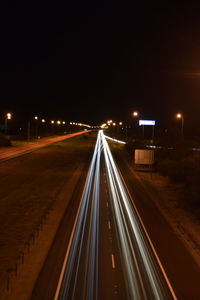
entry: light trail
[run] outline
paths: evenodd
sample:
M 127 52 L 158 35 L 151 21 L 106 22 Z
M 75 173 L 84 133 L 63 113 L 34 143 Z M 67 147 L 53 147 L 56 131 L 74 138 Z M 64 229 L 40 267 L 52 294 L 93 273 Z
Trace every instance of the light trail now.
M 108 225 L 109 231 L 111 229 L 111 225 L 110 221 L 108 221 Z
M 167 277 L 150 240 L 138 214 L 137 210 L 132 205 L 133 202 L 126 186 L 119 171 L 116 166 L 114 160 L 102 130 L 101 134 L 105 159 L 105 163 L 107 172 L 107 179 L 110 193 L 110 197 L 112 205 L 113 215 L 115 222 L 122 262 L 124 273 L 125 281 L 127 285 L 128 298 L 140 300 L 155 299 L 177 299 Z
M 100 174 L 100 167 L 101 145 L 100 134 L 99 132 L 96 144 L 91 164 L 88 173 L 77 217 L 70 251 L 67 259 L 66 272 L 62 279 L 63 285 L 57 288 L 55 299 L 84 299 L 93 300 L 98 299 L 98 253 L 99 231 L 99 196 Z M 80 290 L 80 278 L 78 277 L 82 271 L 81 290 L 80 296 L 78 293 Z M 81 266 L 83 262 L 82 257 L 84 260 L 84 270 L 82 270 Z
M 115 259 L 114 255 L 112 253 L 111 257 L 112 263 L 112 268 L 115 269 L 116 268 Z
M 134 205 L 122 176 L 116 166 L 104 134 L 102 130 L 99 130 L 94 152 L 84 188 L 69 244 L 68 250 L 56 293 L 55 300 L 60 299 L 68 299 L 73 300 L 77 299 L 98 300 L 98 292 L 99 280 L 103 281 L 103 278 L 99 279 L 99 268 L 98 264 L 99 260 L 99 217 L 100 185 L 100 175 L 101 159 L 103 155 L 105 163 L 106 175 L 106 185 L 108 189 L 109 203 L 106 200 L 106 206 L 111 208 L 112 211 L 123 273 L 122 275 L 126 284 L 126 299 L 137 300 L 175 300 L 176 298 L 167 276 L 144 226 L 136 208 Z M 115 258 L 112 253 L 111 258 L 112 268 L 116 270 Z M 111 224 L 108 220 L 108 228 L 111 229 Z
M 79 135 L 84 134 L 88 132 L 91 132 L 91 130 L 86 130 L 88 131 L 82 131 L 70 134 L 65 134 L 67 135 L 62 136 L 39 140 L 35 142 L 26 144 L 19 146 L 7 148 L 4 148 L 0 149 L 0 162 L 4 162 L 5 161 L 22 155 L 27 154 L 47 146 L 51 145 L 51 144 L 63 141 L 69 138 L 71 138 Z
M 105 138 L 118 143 L 122 144 L 126 144 L 126 142 L 115 139 L 108 136 L 104 135 Z

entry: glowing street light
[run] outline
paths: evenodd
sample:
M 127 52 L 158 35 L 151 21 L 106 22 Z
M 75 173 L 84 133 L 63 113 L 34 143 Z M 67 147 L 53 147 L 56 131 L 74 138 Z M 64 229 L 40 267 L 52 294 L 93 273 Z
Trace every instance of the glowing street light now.
M 51 124 L 54 124 L 56 122 L 53 120 L 51 120 Z
M 6 115 L 7 119 L 11 119 L 12 118 L 12 114 L 11 113 L 7 113 Z
M 63 120 L 62 124 L 66 124 L 65 120 L 64 122 Z
M 119 125 L 122 126 L 124 124 L 121 122 L 119 122 Z
M 59 126 L 61 123 L 61 121 L 58 120 L 57 123 Z
M 38 116 L 34 116 L 35 124 L 35 138 L 38 138 Z M 30 133 L 30 120 L 28 123 L 28 139 L 29 141 Z
M 177 119 L 181 119 L 182 118 L 182 114 L 181 113 L 177 113 L 176 116 Z
M 138 117 L 139 115 L 140 114 L 136 111 L 134 111 L 133 114 L 134 117 Z
M 10 120 L 12 118 L 12 114 L 11 113 L 7 113 L 6 115 L 5 122 L 5 135 L 7 132 L 7 120 Z
M 182 114 L 181 113 L 177 113 L 176 116 L 177 119 L 181 120 L 181 132 L 182 140 L 184 140 L 184 118 Z
M 45 123 L 45 119 L 42 119 L 41 122 L 44 123 Z

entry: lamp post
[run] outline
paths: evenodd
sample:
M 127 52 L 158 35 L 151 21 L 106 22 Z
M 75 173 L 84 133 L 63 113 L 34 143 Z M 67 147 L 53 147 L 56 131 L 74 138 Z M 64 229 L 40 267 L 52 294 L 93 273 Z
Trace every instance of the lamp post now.
M 38 138 L 38 116 L 34 116 L 35 124 L 35 138 Z
M 51 131 L 54 136 L 55 133 L 55 125 L 54 127 L 55 121 L 53 120 L 51 120 L 50 124 L 51 122 Z
M 59 120 L 58 119 L 56 123 L 57 125 L 56 131 L 59 136 L 61 132 L 61 127 L 60 129 L 61 125 L 61 121 Z M 75 123 L 75 125 L 76 125 L 76 124 Z
M 12 118 L 12 114 L 11 113 L 7 113 L 6 115 L 5 122 L 5 135 L 7 132 L 7 121 L 11 119 Z
M 47 136 L 47 132 L 48 132 L 46 120 L 43 118 L 42 120 L 41 118 L 41 122 L 45 125 L 45 128 L 43 132 L 45 136 Z
M 177 113 L 176 116 L 177 119 L 181 120 L 181 135 L 183 141 L 184 139 L 184 118 L 182 114 L 181 113 Z
M 140 115 L 141 114 L 137 111 L 134 111 L 132 114 L 134 118 L 138 120 L 138 119 Z M 142 137 L 144 140 L 144 126 L 142 126 Z M 136 132 L 136 136 L 137 138 L 137 134 Z M 136 126 L 136 128 L 137 128 L 137 127 Z
M 120 130 L 120 134 L 119 132 L 119 128 L 124 124 L 120 121 L 118 124 L 117 129 L 117 131 L 118 139 L 121 134 L 121 128 Z
M 28 120 L 27 133 L 27 141 L 31 140 L 30 139 L 30 120 Z
M 113 135 L 115 139 L 116 137 L 116 123 L 114 122 L 112 123 L 113 127 Z

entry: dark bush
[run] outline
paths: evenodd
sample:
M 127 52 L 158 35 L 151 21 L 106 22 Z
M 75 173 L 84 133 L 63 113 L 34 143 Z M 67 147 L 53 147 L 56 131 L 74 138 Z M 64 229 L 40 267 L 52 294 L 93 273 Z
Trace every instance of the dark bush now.
M 11 146 L 11 141 L 9 137 L 4 135 L 0 133 L 0 147 L 9 146 Z
M 186 172 L 187 174 L 188 164 L 182 161 L 164 160 L 163 161 L 159 161 L 157 164 L 157 170 L 161 175 L 165 176 L 169 176 L 172 182 L 177 183 L 186 183 L 187 177 Z

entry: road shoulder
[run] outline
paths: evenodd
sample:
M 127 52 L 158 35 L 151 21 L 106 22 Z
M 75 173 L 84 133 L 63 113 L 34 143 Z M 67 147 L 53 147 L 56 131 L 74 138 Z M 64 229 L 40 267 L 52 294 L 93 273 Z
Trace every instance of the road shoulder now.
M 79 165 L 71 178 L 61 189 L 56 202 L 46 219 L 42 229 L 34 243 L 30 247 L 26 254 L 24 259 L 24 263 L 19 265 L 18 270 L 17 276 L 13 275 L 10 279 L 9 287 L 9 291 L 5 291 L 0 297 L 2 300 L 7 299 L 12 300 L 16 299 L 25 300 L 30 299 L 35 283 L 44 263 L 61 221 L 65 211 L 68 205 L 74 189 L 81 175 L 83 169 L 83 165 Z

